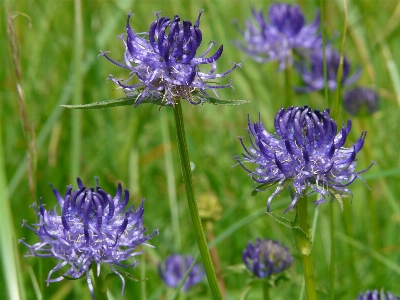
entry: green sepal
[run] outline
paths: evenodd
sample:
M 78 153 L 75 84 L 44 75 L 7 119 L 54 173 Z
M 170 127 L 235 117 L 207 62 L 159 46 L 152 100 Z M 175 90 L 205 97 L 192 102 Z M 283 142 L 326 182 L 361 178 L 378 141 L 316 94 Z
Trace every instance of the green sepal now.
M 259 192 L 264 191 L 268 189 L 278 183 L 280 181 L 274 181 L 276 182 L 262 184 L 255 187 L 251 194 L 253 196 L 254 196 Z M 278 192 L 279 193 L 285 189 L 289 184 L 292 180 L 292 178 L 288 178 L 290 179 L 286 179 L 281 185 Z
M 343 203 L 343 199 L 341 198 L 348 198 L 349 196 L 345 194 L 342 195 L 338 193 L 334 189 L 330 188 L 328 188 L 328 189 L 330 193 L 338 202 L 341 208 L 342 212 L 343 212 L 344 207 Z

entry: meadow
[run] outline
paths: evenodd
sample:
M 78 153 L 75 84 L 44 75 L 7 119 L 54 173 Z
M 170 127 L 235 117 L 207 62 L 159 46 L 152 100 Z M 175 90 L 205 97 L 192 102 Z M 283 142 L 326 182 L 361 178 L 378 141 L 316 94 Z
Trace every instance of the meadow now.
M 101 49 L 117 60 L 122 60 L 125 47 L 116 37 L 125 32 L 127 12 L 133 12 L 130 23 L 135 32 L 146 32 L 155 19 L 154 12 L 162 11 L 162 15 L 196 21 L 199 10 L 204 9 L 200 24 L 203 40 L 199 53 L 206 51 L 209 40 L 224 45 L 224 51 L 217 63 L 217 72 L 221 73 L 232 67 L 232 61 L 243 65 L 218 82 L 228 83 L 230 78 L 234 87 L 218 90 L 219 99 L 249 101 L 240 105 L 192 105 L 182 100 L 183 116 L 195 190 L 198 199 L 216 199 L 222 210 L 206 236 L 212 238 L 219 254 L 227 299 L 261 299 L 262 287 L 243 266 L 242 253 L 249 241 L 267 237 L 288 246 L 295 260 L 280 283 L 269 291 L 271 299 L 305 299 L 302 261 L 290 230 L 265 214 L 269 190 L 252 195 L 255 184 L 234 158 L 244 152 L 238 137 L 243 137 L 247 144 L 248 115 L 256 122 L 259 113 L 267 131 L 274 133 L 274 116 L 281 107 L 286 105 L 287 81 L 277 62 L 258 63 L 236 48 L 233 42 L 243 39 L 234 22 L 243 28 L 252 8 L 268 10 L 271 1 L 240 1 L 234 0 L 174 1 L 11 1 L 3 0 L 1 5 L 0 46 L 2 65 L 0 72 L 0 232 L 1 258 L 0 299 L 91 299 L 86 280 L 63 280 L 46 286 L 45 279 L 56 263 L 52 258 L 24 257 L 29 248 L 17 241 L 23 237 L 28 244 L 35 244 L 39 237 L 22 225 L 24 219 L 29 225 L 38 222 L 31 205 L 42 197 L 48 210 L 58 205 L 49 182 L 63 194 L 71 183 L 76 189 L 76 178 L 80 177 L 87 186 L 95 186 L 97 176 L 102 189 L 114 196 L 119 182 L 130 191 L 130 203 L 137 207 L 144 197 L 144 225 L 147 234 L 160 230 L 148 243 L 156 248 L 139 246 L 138 266 L 123 270 L 131 275 L 121 296 L 121 279 L 112 279 L 109 284 L 109 299 L 170 299 L 174 292 L 159 278 L 157 265 L 172 253 L 198 256 L 198 249 L 189 213 L 179 160 L 172 107 L 143 104 L 95 110 L 71 110 L 60 105 L 85 104 L 124 97 L 123 91 L 106 78 L 111 74 L 116 78 L 127 78 L 127 72 L 98 56 Z M 382 288 L 400 296 L 400 164 L 400 138 L 398 126 L 400 115 L 400 42 L 400 4 L 396 1 L 348 0 L 346 21 L 343 0 L 315 1 L 303 0 L 294 2 L 301 7 L 308 23 L 313 20 L 318 8 L 322 12 L 325 38 L 339 51 L 343 40 L 343 27 L 346 22 L 344 53 L 351 63 L 351 74 L 359 67 L 362 73 L 354 85 L 341 88 L 339 116 L 335 119 L 339 127 L 351 118 L 353 126 L 345 146 L 353 145 L 365 129 L 367 133 L 364 147 L 357 155 L 357 171 L 365 169 L 373 162 L 377 163 L 363 175 L 350 186 L 354 197 L 344 198 L 343 211 L 336 200 L 309 207 L 308 218 L 313 230 L 313 260 L 318 299 L 331 299 L 330 287 L 334 286 L 336 299 L 355 299 L 360 292 Z M 354 86 L 374 88 L 380 96 L 379 109 L 373 114 L 350 115 L 342 106 L 343 92 Z M 291 105 L 324 110 L 328 102 L 322 92 L 300 93 L 290 90 Z M 180 293 L 180 299 L 212 299 L 209 287 L 205 279 L 187 293 Z M 281 216 L 292 200 L 285 190 L 271 201 L 271 211 Z M 289 74 L 291 86 L 303 86 L 300 78 L 294 71 Z M 15 40 L 8 33 L 8 10 L 12 17 Z M 332 239 L 336 269 L 332 280 L 331 267 Z M 296 213 L 289 211 L 283 216 L 292 220 Z M 327 96 L 335 100 L 335 91 Z M 308 201 L 317 200 L 313 194 Z

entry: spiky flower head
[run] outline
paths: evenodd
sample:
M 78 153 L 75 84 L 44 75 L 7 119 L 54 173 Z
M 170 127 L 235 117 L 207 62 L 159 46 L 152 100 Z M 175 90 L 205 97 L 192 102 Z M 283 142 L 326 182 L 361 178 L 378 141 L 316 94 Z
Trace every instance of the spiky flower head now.
M 252 7 L 252 12 L 255 22 L 249 19 L 246 22 L 246 27 L 244 31 L 240 30 L 244 38 L 244 42 L 236 42 L 237 46 L 252 57 L 256 62 L 279 61 L 280 65 L 280 70 L 283 70 L 287 64 L 293 64 L 293 54 L 297 54 L 301 57 L 308 54 L 316 49 L 321 47 L 321 37 L 319 31 L 320 18 L 318 13 L 312 24 L 306 25 L 305 18 L 299 6 L 283 3 L 273 3 L 269 9 L 269 17 L 270 23 L 268 23 L 262 10 L 257 11 Z
M 256 276 L 260 278 L 270 277 L 272 274 L 276 274 L 281 272 L 290 267 L 293 262 L 293 258 L 288 248 L 283 246 L 279 241 L 271 240 L 267 238 L 262 240 L 257 238 L 253 245 L 250 241 L 247 246 L 242 253 L 242 257 L 245 264 L 248 269 Z
M 372 114 L 378 110 L 379 102 L 379 97 L 375 90 L 363 87 L 356 87 L 356 88 L 346 91 L 344 98 L 344 107 L 349 113 L 353 115 L 357 115 L 361 111 L 362 111 L 368 114 Z
M 375 291 L 367 291 L 365 294 L 361 293 L 359 295 L 355 300 L 400 300 L 400 297 L 396 296 L 395 296 L 390 292 L 384 293 L 384 291 L 379 292 L 378 290 L 373 290 Z
M 164 262 L 158 265 L 159 274 L 163 281 L 170 287 L 176 288 L 180 283 L 194 261 L 194 258 L 191 256 L 186 256 L 174 254 L 167 257 Z M 199 264 L 194 264 L 193 268 L 190 271 L 182 287 L 184 291 L 188 290 L 198 283 L 204 278 L 205 274 L 203 267 Z
M 315 51 L 308 58 L 303 60 L 295 65 L 297 71 L 301 77 L 305 86 L 303 87 L 296 87 L 297 91 L 306 93 L 321 90 L 325 88 L 324 79 L 324 63 L 323 50 Z M 325 50 L 327 81 L 327 86 L 329 90 L 335 90 L 337 87 L 337 78 L 340 62 L 340 53 L 329 46 Z M 341 82 L 341 85 L 345 86 L 354 83 L 359 77 L 361 71 L 358 68 L 355 73 L 350 76 L 351 64 L 345 55 L 343 58 L 343 70 Z
M 66 277 L 75 279 L 86 276 L 90 292 L 94 299 L 94 293 L 89 272 L 93 263 L 97 265 L 97 276 L 99 276 L 101 263 L 108 264 L 111 268 L 122 280 L 122 293 L 125 285 L 125 280 L 114 266 L 126 268 L 136 266 L 137 262 L 134 257 L 142 253 L 135 248 L 141 244 L 151 246 L 145 242 L 159 232 L 156 230 L 148 236 L 143 235 L 146 229 L 143 227 L 144 199 L 142 199 L 140 206 L 135 210 L 133 206 L 127 207 L 129 200 L 129 192 L 126 188 L 123 197 L 121 184 L 119 184 L 114 198 L 99 187 L 98 182 L 96 188 L 87 189 L 77 177 L 78 189 L 74 190 L 69 185 L 64 197 L 52 186 L 53 192 L 57 200 L 61 214 L 58 213 L 56 207 L 52 210 L 46 210 L 41 198 L 40 205 L 34 203 L 33 207 L 39 218 L 39 223 L 29 226 L 24 219 L 23 225 L 31 230 L 40 238 L 40 242 L 30 245 L 21 238 L 20 242 L 30 248 L 26 256 L 49 257 L 56 259 L 58 263 L 48 274 L 47 283 L 60 281 Z M 62 269 L 64 266 L 68 266 L 68 270 L 62 273 L 59 277 L 51 278 L 52 274 Z M 133 264 L 123 264 L 128 258 L 133 258 Z
M 211 89 L 217 97 L 215 89 L 231 87 L 231 82 L 222 86 L 211 81 L 218 78 L 224 77 L 241 64 L 236 64 L 229 70 L 220 74 L 216 73 L 216 62 L 223 53 L 222 44 L 212 56 L 205 57 L 211 50 L 215 42 L 211 42 L 205 52 L 196 57 L 197 51 L 202 41 L 202 33 L 200 27 L 201 10 L 194 25 L 186 19 L 182 23 L 178 14 L 172 19 L 165 17 L 160 17 L 159 13 L 156 13 L 157 20 L 152 23 L 148 33 L 134 33 L 129 23 L 131 16 L 129 12 L 126 27 L 126 41 L 123 34 L 119 37 L 125 45 L 124 64 L 115 61 L 102 51 L 100 55 L 117 65 L 130 71 L 130 77 L 124 82 L 110 75 L 110 79 L 121 87 L 127 95 L 137 95 L 135 106 L 139 105 L 145 98 L 162 98 L 166 105 L 174 105 L 175 101 L 184 98 L 192 104 L 200 104 L 209 96 L 205 90 Z M 137 79 L 137 83 L 129 83 L 135 78 Z M 208 65 L 208 70 L 201 66 Z
M 366 170 L 355 172 L 356 162 L 356 154 L 362 149 L 366 135 L 365 130 L 351 148 L 343 147 L 352 125 L 350 120 L 338 131 L 335 121 L 331 119 L 328 108 L 324 111 L 313 110 L 307 106 L 302 107 L 291 107 L 287 109 L 281 108 L 274 118 L 275 134 L 268 133 L 260 119 L 252 124 L 249 116 L 248 125 L 248 133 L 252 147 L 246 147 L 241 137 L 240 140 L 245 151 L 242 158 L 236 157 L 237 161 L 249 174 L 256 184 L 261 184 L 262 189 L 268 188 L 274 184 L 278 183 L 277 187 L 268 200 L 267 209 L 270 210 L 270 204 L 275 195 L 279 194 L 287 184 L 292 184 L 295 194 L 294 198 L 285 213 L 296 205 L 299 198 L 305 193 L 319 193 L 320 199 L 314 202 L 318 204 L 326 201 L 326 197 L 330 195 L 335 197 L 342 206 L 340 195 L 352 193 L 347 187 Z M 255 170 L 251 170 L 245 163 L 256 164 Z

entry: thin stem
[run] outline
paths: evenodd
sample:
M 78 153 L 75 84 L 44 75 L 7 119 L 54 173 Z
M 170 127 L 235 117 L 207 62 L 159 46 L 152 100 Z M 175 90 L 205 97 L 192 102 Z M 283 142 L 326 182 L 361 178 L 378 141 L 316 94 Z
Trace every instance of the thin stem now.
M 263 300 L 270 300 L 269 290 L 269 286 L 267 282 L 265 280 L 261 280 L 262 287 L 263 293 Z
M 18 95 L 18 104 L 20 115 L 27 151 L 26 150 L 27 167 L 27 171 L 30 195 L 33 202 L 36 198 L 36 177 L 37 163 L 36 140 L 33 122 L 29 121 L 25 100 L 23 78 L 17 38 L 12 21 L 13 17 L 12 17 L 8 6 L 5 1 L 4 5 L 5 11 L 5 15 L 7 22 L 7 28 L 11 52 L 16 79 L 16 87 Z
M 166 175 L 168 196 L 170 212 L 171 220 L 171 225 L 173 233 L 174 239 L 174 251 L 177 252 L 181 249 L 181 234 L 179 222 L 179 215 L 175 183 L 175 179 L 172 154 L 170 150 L 170 137 L 168 123 L 166 116 L 163 113 L 161 116 L 161 123 L 162 139 L 166 149 L 165 154 L 165 161 Z
M 347 10 L 347 5 L 346 0 L 343 0 L 344 8 L 344 19 L 343 32 L 340 55 L 340 61 L 337 76 L 337 80 L 336 97 L 331 116 L 334 119 L 339 115 L 340 107 L 341 90 L 341 86 L 343 78 L 343 71 L 344 51 L 344 47 L 346 35 L 348 21 Z
M 321 37 L 322 41 L 323 61 L 323 66 L 324 86 L 324 97 L 327 104 L 327 107 L 331 107 L 331 104 L 330 99 L 328 93 L 327 74 L 326 58 L 326 54 L 325 49 L 326 49 L 325 40 L 325 26 L 321 26 Z M 321 20 L 321 24 L 324 24 L 325 21 L 324 17 L 323 0 L 320 0 L 320 8 Z
M 335 264 L 336 260 L 335 241 L 335 235 L 334 230 L 335 226 L 334 217 L 334 207 L 333 203 L 331 203 L 330 208 L 330 235 L 331 247 L 330 268 L 330 299 L 333 300 L 335 299 L 335 279 L 336 269 Z
M 182 173 L 186 191 L 189 209 L 198 245 L 205 269 L 207 277 L 214 299 L 222 299 L 220 291 L 218 286 L 215 271 L 211 259 L 201 222 L 199 215 L 192 179 L 190 163 L 186 142 L 182 110 L 180 100 L 178 100 L 173 108 L 175 120 L 179 153 Z
M 227 298 L 226 297 L 226 286 L 224 280 L 222 271 L 221 262 L 218 251 L 217 247 L 215 245 L 209 247 L 212 260 L 215 269 L 218 282 L 223 299 Z M 205 229 L 206 227 L 207 237 L 210 245 L 215 239 L 215 236 L 213 228 L 213 222 L 211 221 L 206 221 L 204 224 Z
M 290 107 L 292 102 L 291 101 L 292 92 L 291 81 L 291 66 L 288 64 L 287 64 L 284 71 L 285 75 L 285 93 L 286 97 L 285 102 L 285 108 L 286 108 Z
M 304 272 L 304 276 L 307 296 L 307 300 L 316 300 L 317 298 L 316 296 L 315 281 L 312 258 L 311 252 L 308 254 L 302 254 L 302 260 Z M 298 223 L 299 227 L 303 230 L 303 232 L 309 235 L 309 239 L 312 240 L 308 222 L 307 213 L 308 198 L 305 194 L 300 200 L 298 204 Z
M 72 104 L 81 104 L 82 100 L 82 90 L 83 86 L 82 81 L 83 76 L 82 72 L 83 50 L 83 33 L 82 10 L 81 0 L 75 0 L 74 3 L 74 43 L 74 91 Z M 80 167 L 81 143 L 82 111 L 76 110 L 71 113 L 71 148 L 71 174 L 72 178 L 80 177 Z
M 93 289 L 94 289 L 95 299 L 98 300 L 108 300 L 106 289 L 103 287 L 104 283 L 103 279 L 103 275 L 101 272 L 99 276 L 97 276 L 97 264 L 93 263 L 92 262 L 91 269 L 94 280 Z

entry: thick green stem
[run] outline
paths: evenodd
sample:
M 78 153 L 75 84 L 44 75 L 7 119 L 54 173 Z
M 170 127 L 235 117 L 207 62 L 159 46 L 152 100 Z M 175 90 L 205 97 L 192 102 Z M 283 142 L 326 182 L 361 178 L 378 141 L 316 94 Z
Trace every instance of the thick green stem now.
M 220 291 L 218 286 L 215 272 L 210 255 L 199 215 L 192 179 L 190 163 L 186 142 L 182 110 L 180 100 L 178 100 L 173 108 L 176 128 L 179 153 L 182 173 L 186 191 L 189 209 L 198 245 L 205 269 L 209 285 L 214 298 L 215 299 L 222 299 Z
M 262 287 L 263 293 L 263 300 L 270 300 L 269 289 L 269 285 L 265 280 L 261 280 Z
M 304 254 L 302 252 L 302 260 L 304 272 L 304 276 L 307 296 L 307 300 L 315 300 L 318 298 L 316 297 L 315 280 L 313 266 L 311 251 L 310 253 Z M 308 199 L 307 196 L 303 196 L 300 200 L 298 204 L 298 223 L 299 227 L 303 230 L 303 232 L 307 234 L 310 240 L 312 240 L 310 231 L 308 223 L 307 212 Z
M 330 268 L 330 299 L 333 300 L 335 299 L 335 276 L 336 270 L 335 265 L 336 261 L 335 240 L 335 236 L 334 229 L 335 229 L 334 222 L 334 207 L 333 203 L 331 203 L 330 208 L 330 233 L 331 247 Z
M 286 97 L 285 102 L 285 108 L 287 108 L 291 106 L 292 104 L 291 98 L 292 94 L 291 77 L 291 66 L 288 64 L 287 64 L 284 71 L 285 75 L 285 93 Z
M 93 275 L 94 281 L 93 287 L 96 300 L 108 300 L 106 290 L 104 287 L 103 275 L 101 273 L 98 277 L 97 274 L 97 264 L 93 263 L 92 262 L 91 269 Z

